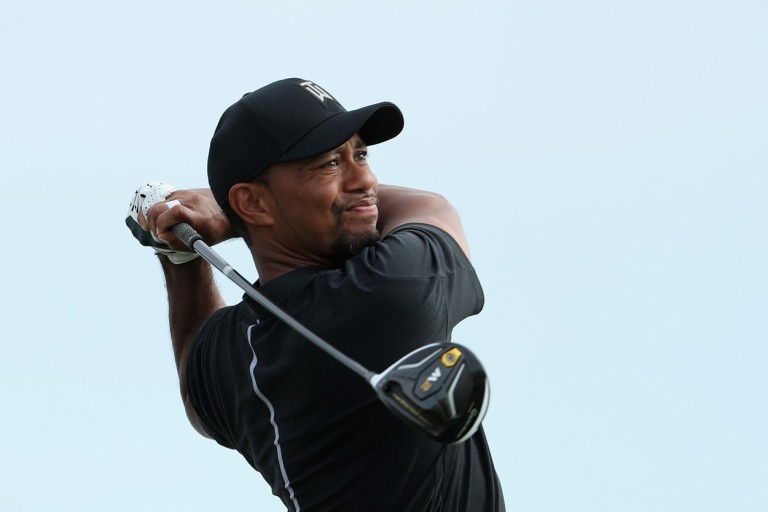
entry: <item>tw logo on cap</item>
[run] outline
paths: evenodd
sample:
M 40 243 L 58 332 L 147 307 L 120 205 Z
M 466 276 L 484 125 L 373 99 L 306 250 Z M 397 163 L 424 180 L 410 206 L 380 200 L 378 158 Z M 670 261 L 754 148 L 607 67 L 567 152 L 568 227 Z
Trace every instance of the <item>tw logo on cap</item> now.
M 336 102 L 335 98 L 334 98 L 326 91 L 322 88 L 316 84 L 310 81 L 306 81 L 298 84 L 302 88 L 313 96 L 319 101 L 324 104 L 325 104 L 326 99 L 331 101 Z

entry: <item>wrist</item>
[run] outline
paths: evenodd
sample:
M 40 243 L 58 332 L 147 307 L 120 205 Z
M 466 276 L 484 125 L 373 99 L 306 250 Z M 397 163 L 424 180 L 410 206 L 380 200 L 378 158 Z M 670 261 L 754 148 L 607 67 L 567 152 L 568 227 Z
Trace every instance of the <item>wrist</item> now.
M 195 260 L 199 258 L 199 254 L 195 252 L 167 251 L 163 250 L 156 250 L 155 254 L 159 256 L 165 256 L 168 261 L 173 264 L 178 265 L 185 264 Z
M 171 272 L 179 274 L 195 273 L 199 273 L 201 267 L 206 265 L 208 263 L 202 258 L 198 257 L 190 259 L 183 263 L 174 262 L 171 254 L 160 252 L 155 252 L 162 267 L 167 272 L 165 273 Z M 200 256 L 196 253 L 189 253 L 198 256 Z M 185 253 L 176 253 L 180 255 Z

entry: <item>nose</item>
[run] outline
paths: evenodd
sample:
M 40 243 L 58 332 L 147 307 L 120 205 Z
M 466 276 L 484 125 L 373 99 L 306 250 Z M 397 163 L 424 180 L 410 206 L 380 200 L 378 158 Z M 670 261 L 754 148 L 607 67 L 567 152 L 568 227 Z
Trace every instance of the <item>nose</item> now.
M 376 177 L 368 165 L 364 162 L 359 162 L 351 158 L 347 166 L 345 166 L 344 185 L 345 191 L 350 192 L 367 191 L 373 189 L 377 183 Z

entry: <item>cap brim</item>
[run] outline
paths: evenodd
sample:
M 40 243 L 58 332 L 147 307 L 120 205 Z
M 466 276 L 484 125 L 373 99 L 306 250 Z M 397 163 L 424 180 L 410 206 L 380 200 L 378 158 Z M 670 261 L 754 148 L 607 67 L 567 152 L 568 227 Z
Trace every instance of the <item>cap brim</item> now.
M 392 103 L 384 102 L 347 112 L 343 112 L 326 120 L 309 132 L 275 161 L 278 162 L 288 162 L 316 156 L 335 149 L 351 138 L 357 132 L 365 144 L 372 145 L 392 139 L 400 133 L 404 126 L 404 119 L 398 107 Z

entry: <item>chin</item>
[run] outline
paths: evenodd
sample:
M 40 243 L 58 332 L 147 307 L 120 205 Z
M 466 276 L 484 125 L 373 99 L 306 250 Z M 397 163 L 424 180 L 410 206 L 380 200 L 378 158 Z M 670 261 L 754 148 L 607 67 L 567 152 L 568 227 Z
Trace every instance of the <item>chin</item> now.
M 374 228 L 362 233 L 352 233 L 346 232 L 339 235 L 334 243 L 332 248 L 333 254 L 341 260 L 345 260 L 360 253 L 365 248 L 380 240 L 380 232 Z

